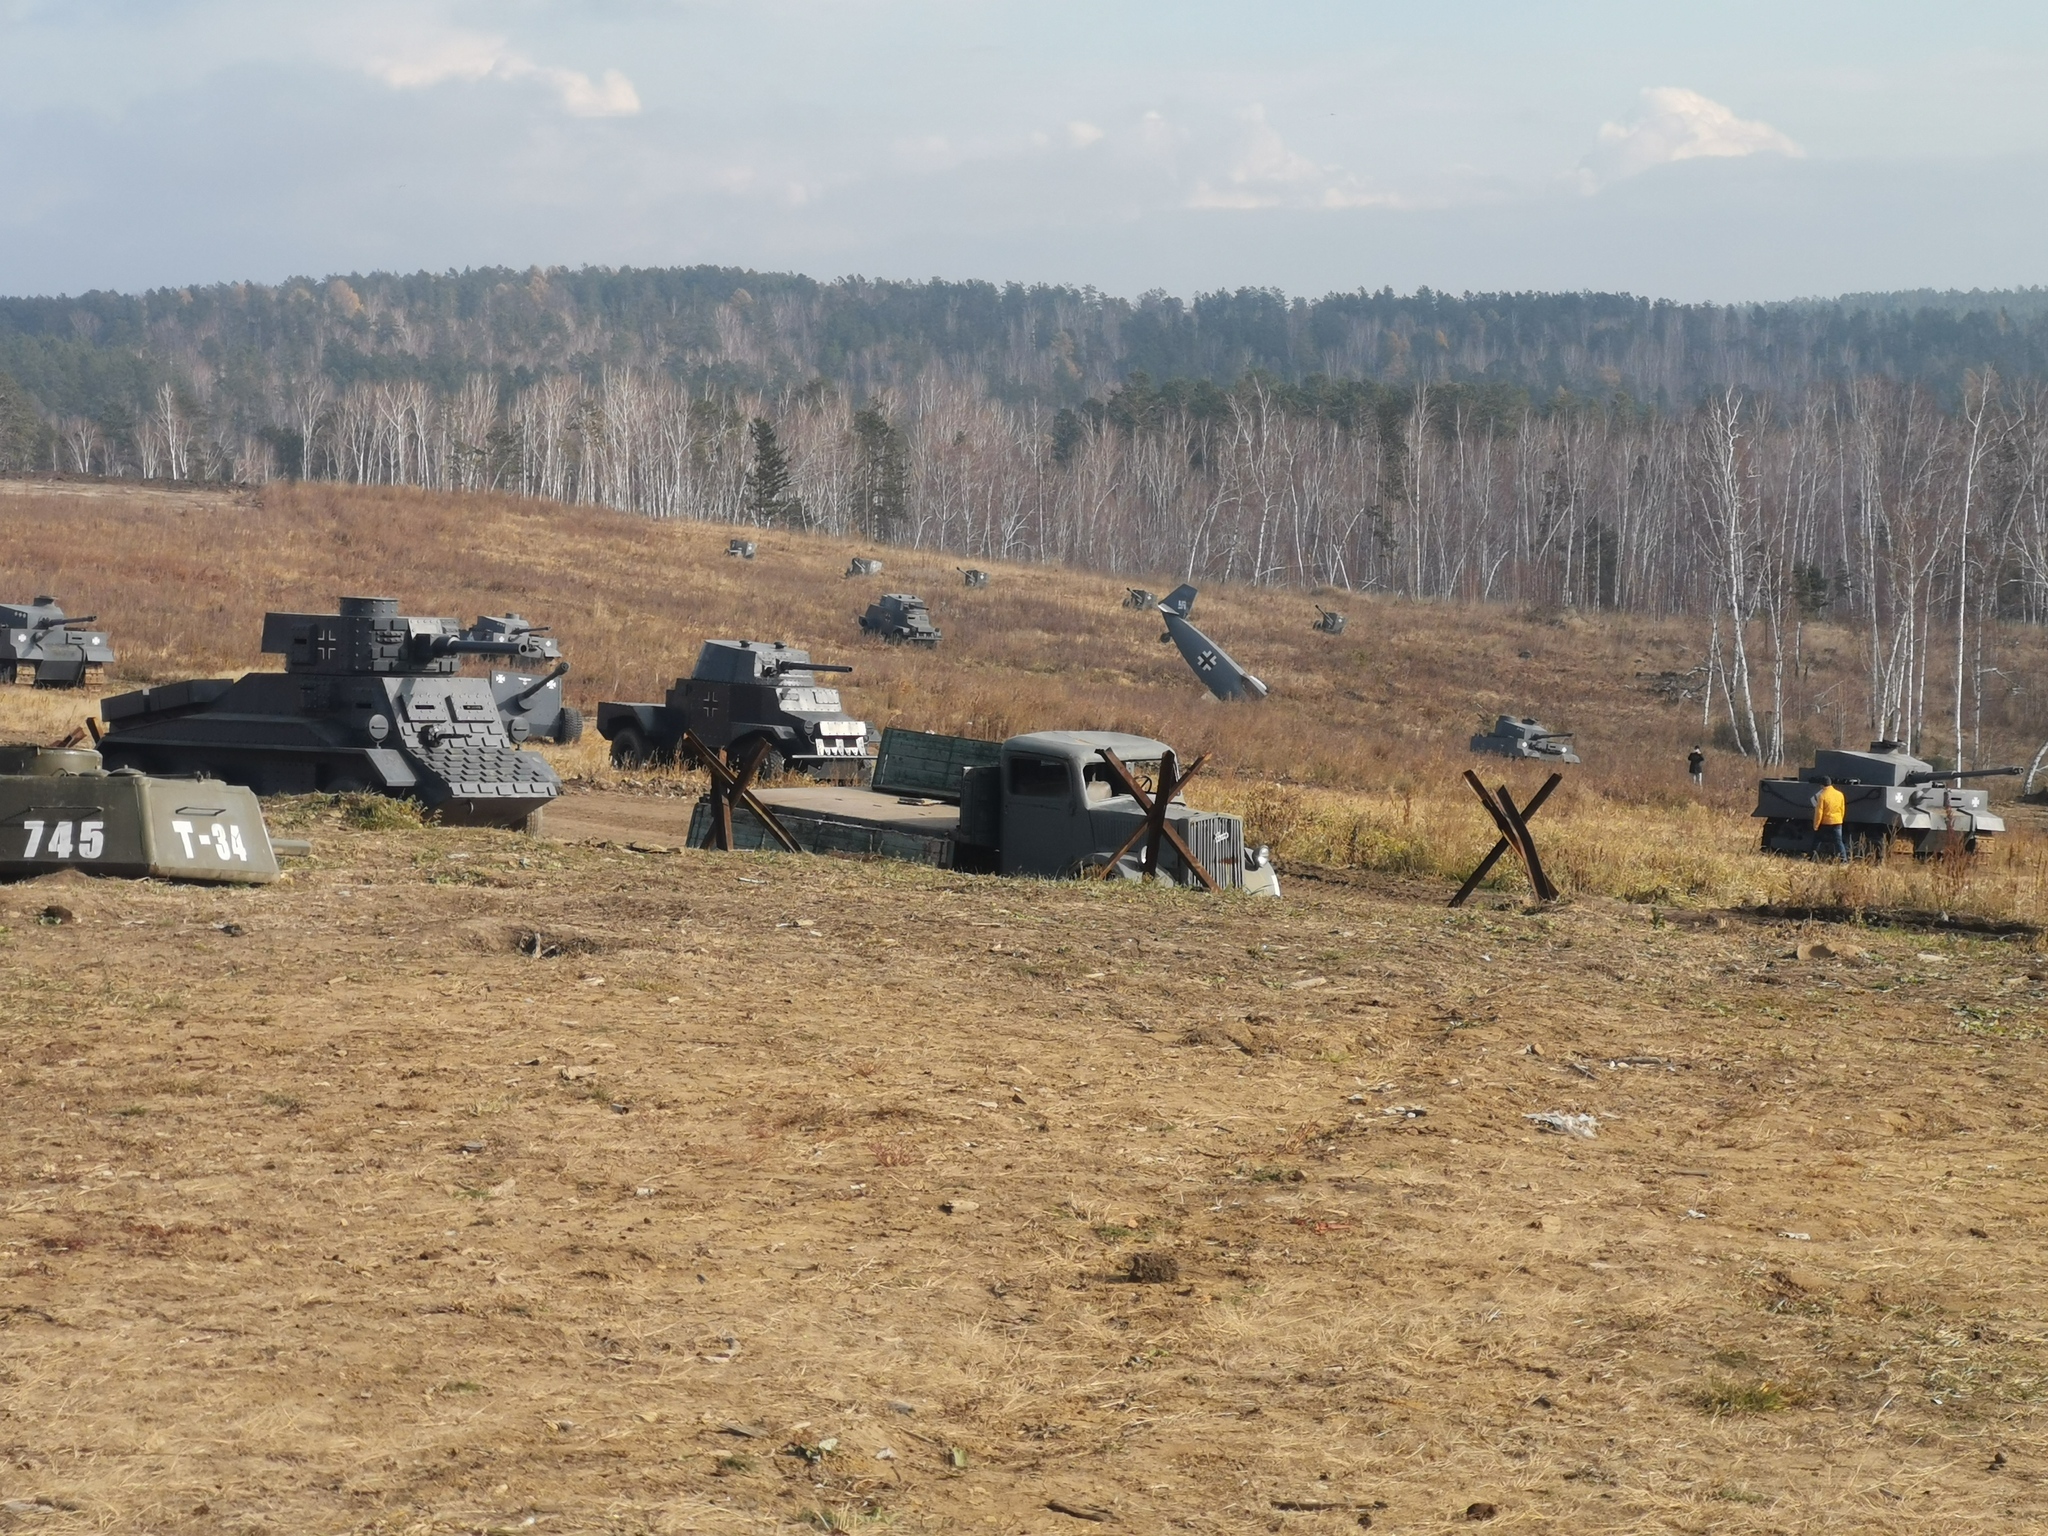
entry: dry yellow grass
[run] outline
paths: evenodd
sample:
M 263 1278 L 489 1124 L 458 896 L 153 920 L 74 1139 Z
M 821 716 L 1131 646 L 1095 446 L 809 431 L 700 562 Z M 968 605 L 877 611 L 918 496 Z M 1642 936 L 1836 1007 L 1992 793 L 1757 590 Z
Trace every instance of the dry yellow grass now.
M 1469 755 L 1467 737 L 1499 711 L 1530 711 L 1577 734 L 1585 759 L 1536 823 L 1553 874 L 1567 891 L 1653 903 L 1720 904 L 1830 896 L 2048 920 L 2042 848 L 2025 807 L 2007 844 L 1966 871 L 1932 870 L 1905 860 L 1843 873 L 1757 855 L 1753 766 L 1715 752 L 1704 794 L 1684 779 L 1683 753 L 1699 736 L 1698 706 L 1667 703 L 1649 687 L 1656 673 L 1687 668 L 1704 648 L 1699 624 L 1549 615 L 1347 596 L 1350 632 L 1338 638 L 1312 632 L 1313 604 L 1296 592 L 1219 588 L 1204 593 L 1196 617 L 1276 691 L 1262 706 L 1225 706 L 1207 700 L 1149 615 L 1119 609 L 1123 588 L 1105 576 L 1035 566 L 997 567 L 989 590 L 962 590 L 951 558 L 889 549 L 883 578 L 842 580 L 854 544 L 766 532 L 753 563 L 725 558 L 726 529 L 496 497 L 438 497 L 405 490 L 275 486 L 259 494 L 153 492 L 120 485 L 0 485 L 13 529 L 9 578 L 106 616 L 122 652 L 119 678 L 159 680 L 278 664 L 255 650 L 265 608 L 328 608 L 341 592 L 388 592 L 414 611 L 464 617 L 513 607 L 552 624 L 572 662 L 571 697 L 589 711 L 599 699 L 656 699 L 713 634 L 788 639 L 854 665 L 847 704 L 875 723 L 992 735 L 1073 725 L 1141 731 L 1215 758 L 1192 798 L 1241 812 L 1287 862 L 1349 866 L 1455 884 L 1493 842 L 1493 829 L 1458 776 L 1470 765 L 1531 792 L 1542 770 Z M 881 590 L 924 594 L 947 638 L 934 654 L 862 640 L 854 616 Z M 1801 698 L 1853 698 L 1854 638 L 1823 626 L 1808 631 Z M 2024 762 L 2048 720 L 1995 713 L 1990 743 L 1999 756 Z M 577 750 L 556 754 L 564 773 L 613 782 L 594 731 Z M 2006 642 L 2048 671 L 2048 644 L 2018 629 Z M 1503 866 L 1492 888 L 1522 890 L 1520 873 Z
M 2035 910 L 2036 845 L 2018 837 L 1976 870 L 1823 869 L 1760 859 L 1732 771 L 1697 803 L 1677 775 L 1686 728 L 1634 682 L 1629 658 L 1682 652 L 1680 629 L 1586 625 L 1543 676 L 1494 682 L 1479 661 L 1554 633 L 1517 617 L 1355 603 L 1349 650 L 1320 650 L 1283 594 L 1213 593 L 1219 636 L 1285 691 L 1263 711 L 1207 705 L 1105 581 L 1010 570 L 983 596 L 907 560 L 950 633 L 936 657 L 855 644 L 843 549 L 771 537 L 752 567 L 722 561 L 720 532 L 495 502 L 277 491 L 267 504 L 118 492 L 56 502 L 57 534 L 23 521 L 16 578 L 117 613 L 131 678 L 221 673 L 255 663 L 256 613 L 372 587 L 450 615 L 517 605 L 560 626 L 589 699 L 650 696 L 710 632 L 780 634 L 853 659 L 869 717 L 939 728 L 1122 724 L 1220 755 L 1209 789 L 1307 863 L 1356 865 L 1362 885 L 1296 879 L 1282 904 L 1136 886 L 984 880 L 909 865 L 708 853 L 638 854 L 578 830 L 629 825 L 644 844 L 678 844 L 692 786 L 669 775 L 620 784 L 586 746 L 551 843 L 479 828 L 360 829 L 324 801 L 272 803 L 273 821 L 316 847 L 277 887 L 236 891 L 58 877 L 0 889 L 0 1526 L 47 1532 L 1074 1532 L 1099 1510 L 1121 1531 L 1450 1531 L 1490 1504 L 1493 1530 L 1782 1532 L 2018 1530 L 2048 1522 L 2048 1323 L 2041 1306 L 2045 972 L 2024 946 L 1736 921 L 1664 907 L 1806 891 Z M 1545 813 L 1547 846 L 1578 898 L 1544 913 L 1497 894 L 1447 914 L 1446 882 L 1488 839 L 1456 776 L 1475 714 L 1553 700 L 1595 759 Z M 0 736 L 56 736 L 81 700 L 0 690 Z M 1540 1131 L 1529 1115 L 1593 1114 L 1595 1139 Z M 1138 1253 L 1170 1257 L 1177 1280 L 1127 1280 Z

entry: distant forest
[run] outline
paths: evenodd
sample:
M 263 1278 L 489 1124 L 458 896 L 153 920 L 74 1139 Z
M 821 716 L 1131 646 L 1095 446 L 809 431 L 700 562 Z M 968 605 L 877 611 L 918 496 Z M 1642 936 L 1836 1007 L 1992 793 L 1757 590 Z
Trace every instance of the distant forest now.
M 2048 623 L 2048 292 L 1863 294 L 1830 301 L 1722 307 L 1593 294 L 1339 294 L 1312 301 L 1263 290 L 1126 300 L 1076 288 L 887 282 L 695 268 L 357 276 L 0 303 L 0 469 L 255 483 L 282 475 L 520 494 L 672 517 L 807 528 L 994 559 L 1062 561 L 1113 572 L 1707 618 L 1713 638 L 1695 676 L 1677 681 L 1728 745 L 1772 762 L 1816 722 L 1786 717 L 1806 625 L 1846 624 L 1868 653 L 1864 697 L 1831 700 L 1829 734 L 1886 736 L 1967 758 L 2016 692 L 1999 643 L 2001 625 Z

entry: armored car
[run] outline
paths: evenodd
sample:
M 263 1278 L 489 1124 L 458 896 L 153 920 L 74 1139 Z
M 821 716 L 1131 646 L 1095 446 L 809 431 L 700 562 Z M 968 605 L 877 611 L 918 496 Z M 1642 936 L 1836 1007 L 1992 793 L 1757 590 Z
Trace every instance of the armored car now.
M 337 614 L 266 613 L 261 649 L 285 658 L 285 672 L 175 683 L 108 698 L 100 706 L 109 728 L 100 746 L 109 765 L 163 774 L 205 773 L 263 794 L 368 791 L 413 799 L 448 822 L 535 827 L 538 813 L 561 792 L 559 780 L 547 762 L 512 740 L 487 680 L 458 674 L 465 654 L 539 661 L 539 648 L 531 634 L 482 639 L 465 633 L 454 619 L 400 616 L 395 600 L 378 597 L 342 598 Z
M 927 605 L 922 598 L 908 594 L 886 594 L 873 603 L 859 619 L 861 629 L 889 642 L 936 646 L 942 634 L 933 624 Z
M 605 702 L 598 705 L 597 729 L 610 744 L 613 764 L 628 768 L 673 759 L 686 729 L 712 751 L 750 752 L 753 740 L 765 741 L 771 754 L 764 767 L 771 776 L 788 768 L 815 773 L 865 769 L 868 764 L 868 724 L 846 715 L 838 689 L 820 683 L 817 674 L 850 673 L 852 667 L 814 663 L 807 650 L 780 642 L 718 639 L 703 644 L 691 676 L 677 679 L 662 704 Z
M 1881 854 L 1896 839 L 1923 856 L 1954 848 L 1974 852 L 1981 838 L 2005 832 L 2004 820 L 1990 810 L 1987 791 L 1959 787 L 1967 779 L 2018 775 L 2016 766 L 1947 773 L 1903 751 L 1897 741 L 1874 741 L 1867 751 L 1821 750 L 1797 779 L 1764 779 L 1759 786 L 1759 802 L 1753 816 L 1763 819 L 1762 850 L 1795 855 L 1814 852 L 1818 839 L 1812 823 L 1815 802 L 1829 781 L 1844 795 L 1844 833 L 1853 851 Z

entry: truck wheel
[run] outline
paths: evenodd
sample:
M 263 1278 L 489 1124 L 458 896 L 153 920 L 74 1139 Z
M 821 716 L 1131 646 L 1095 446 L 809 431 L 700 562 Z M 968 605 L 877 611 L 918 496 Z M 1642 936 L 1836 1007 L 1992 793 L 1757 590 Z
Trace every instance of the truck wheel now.
M 571 706 L 564 705 L 559 712 L 553 735 L 555 742 L 564 746 L 576 744 L 583 732 L 584 721 L 580 711 Z
M 649 760 L 650 755 L 646 739 L 636 727 L 628 725 L 620 728 L 612 738 L 610 757 L 614 767 L 625 769 L 638 769 L 644 767 Z

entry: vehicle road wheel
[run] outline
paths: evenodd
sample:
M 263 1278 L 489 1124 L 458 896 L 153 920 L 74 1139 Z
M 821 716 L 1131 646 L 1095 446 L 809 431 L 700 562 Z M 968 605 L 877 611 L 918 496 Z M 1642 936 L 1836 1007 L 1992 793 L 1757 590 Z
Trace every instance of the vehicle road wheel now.
M 771 743 L 761 763 L 756 779 L 763 780 L 782 777 L 786 769 L 786 759 L 780 750 Z M 735 743 L 728 749 L 727 759 L 735 768 L 749 760 L 761 738 L 752 736 Z
M 646 739 L 635 726 L 622 726 L 612 738 L 610 754 L 612 763 L 617 768 L 636 770 L 645 766 L 650 756 Z
M 559 712 L 553 735 L 556 742 L 564 746 L 576 744 L 583 732 L 584 722 L 580 711 L 571 706 L 564 705 Z

